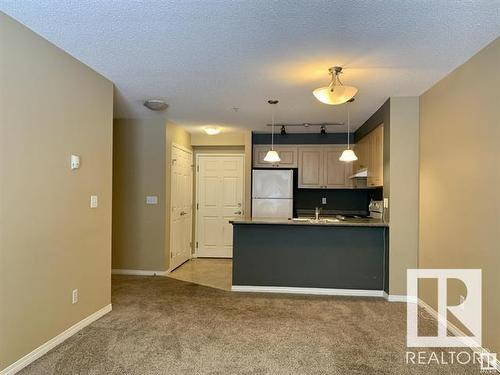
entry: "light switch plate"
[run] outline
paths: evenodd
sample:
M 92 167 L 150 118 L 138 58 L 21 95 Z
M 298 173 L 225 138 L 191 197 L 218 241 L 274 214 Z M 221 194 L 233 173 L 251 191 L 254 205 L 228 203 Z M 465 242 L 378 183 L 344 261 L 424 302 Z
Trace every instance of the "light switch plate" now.
M 97 208 L 98 206 L 98 196 L 96 195 L 92 195 L 90 198 L 90 208 Z
M 71 170 L 78 169 L 80 166 L 80 157 L 77 155 L 72 154 L 70 157 L 70 166 Z
M 158 197 L 156 196 L 146 196 L 146 204 L 150 205 L 154 205 L 158 204 Z
M 327 204 L 327 199 L 328 198 L 324 197 L 322 199 L 322 204 Z
M 383 200 L 383 204 L 384 208 L 389 208 L 389 198 L 384 198 Z
M 78 301 L 78 289 L 74 289 L 72 292 L 72 304 L 76 304 Z

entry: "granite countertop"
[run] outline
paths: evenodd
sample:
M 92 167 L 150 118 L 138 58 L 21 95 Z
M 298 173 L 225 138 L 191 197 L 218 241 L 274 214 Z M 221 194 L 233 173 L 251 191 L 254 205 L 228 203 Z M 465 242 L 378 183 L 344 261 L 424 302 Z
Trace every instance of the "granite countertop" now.
M 246 225 L 250 224 L 263 225 L 285 225 L 314 226 L 346 226 L 369 227 L 389 227 L 389 223 L 385 222 L 381 219 L 367 218 L 347 218 L 344 220 L 333 219 L 329 218 L 317 221 L 313 219 L 288 219 L 262 218 L 254 218 L 252 219 L 241 219 L 231 220 L 230 223 L 234 225 Z

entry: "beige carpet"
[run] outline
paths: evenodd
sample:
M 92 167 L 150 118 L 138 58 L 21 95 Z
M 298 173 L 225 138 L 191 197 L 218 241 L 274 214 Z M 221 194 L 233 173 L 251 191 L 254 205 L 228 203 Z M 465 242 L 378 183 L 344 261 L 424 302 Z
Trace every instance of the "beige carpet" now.
M 81 331 L 25 369 L 20 374 L 245 374 L 479 374 L 478 366 L 421 366 L 405 364 L 405 314 L 405 304 L 387 302 L 377 299 L 251 294 L 238 294 L 162 277 L 142 277 L 118 276 L 113 278 L 113 311 Z

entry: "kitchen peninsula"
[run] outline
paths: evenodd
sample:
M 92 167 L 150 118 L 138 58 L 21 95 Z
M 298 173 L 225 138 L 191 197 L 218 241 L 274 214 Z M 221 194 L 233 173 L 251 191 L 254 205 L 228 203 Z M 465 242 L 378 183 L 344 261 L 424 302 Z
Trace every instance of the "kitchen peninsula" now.
M 309 220 L 295 219 L 261 219 L 235 220 L 231 222 L 233 226 L 233 291 L 277 292 L 342 295 L 373 296 L 383 296 L 383 292 L 388 290 L 388 224 L 381 220 L 368 218 L 342 220 L 332 219 Z

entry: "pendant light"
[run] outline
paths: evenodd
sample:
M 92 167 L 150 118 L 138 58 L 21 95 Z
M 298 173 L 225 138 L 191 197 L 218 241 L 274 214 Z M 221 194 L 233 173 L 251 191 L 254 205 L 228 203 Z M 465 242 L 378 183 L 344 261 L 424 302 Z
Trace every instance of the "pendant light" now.
M 358 89 L 352 86 L 344 86 L 340 79 L 339 75 L 342 73 L 342 67 L 336 66 L 329 69 L 330 74 L 332 78 L 329 86 L 319 88 L 313 91 L 313 95 L 317 98 L 316 99 L 325 104 L 333 105 L 337 105 L 342 104 L 346 102 L 355 96 L 358 91 Z
M 357 156 L 356 155 L 352 149 L 350 149 L 350 124 L 349 107 L 349 103 L 350 103 L 355 100 L 353 98 L 346 103 L 347 109 L 347 149 L 343 151 L 340 157 L 339 158 L 340 161 L 348 162 L 352 162 L 358 160 Z
M 272 122 L 271 129 L 272 127 L 271 140 L 271 150 L 269 150 L 264 158 L 264 161 L 271 163 L 273 163 L 280 162 L 280 158 L 278 154 L 274 149 L 274 126 L 275 122 L 274 115 L 274 105 L 278 104 L 279 100 L 268 100 L 269 104 L 273 105 L 272 110 Z

